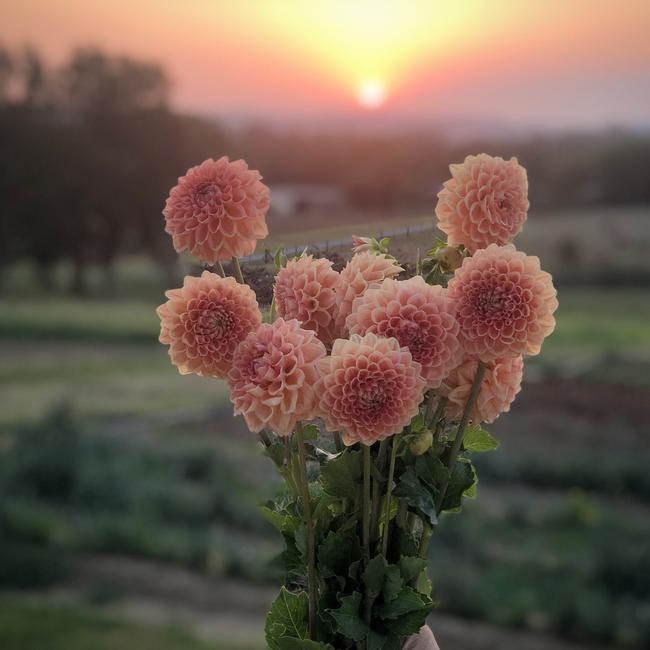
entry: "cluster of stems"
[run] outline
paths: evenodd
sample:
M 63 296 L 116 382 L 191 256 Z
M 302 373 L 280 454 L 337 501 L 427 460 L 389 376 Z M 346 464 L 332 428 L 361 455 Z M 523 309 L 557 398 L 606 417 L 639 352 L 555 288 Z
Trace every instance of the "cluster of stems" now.
M 361 527 L 364 556 L 367 561 L 379 552 L 385 557 L 388 551 L 393 520 L 390 515 L 396 463 L 402 441 L 402 434 L 396 434 L 391 438 L 382 440 L 379 444 L 374 465 L 371 445 L 362 445 L 362 472 L 363 482 L 361 500 Z M 316 543 L 310 496 L 307 461 L 303 425 L 299 421 L 295 431 L 295 446 L 297 450 L 297 477 L 288 472 L 289 489 L 300 498 L 306 536 L 308 595 L 309 608 L 308 621 L 309 638 L 317 641 L 318 581 L 316 566 Z M 440 514 L 445 499 L 450 477 L 462 448 L 465 431 L 476 403 L 486 367 L 483 362 L 479 362 L 470 392 L 447 459 L 447 478 L 440 488 L 436 501 L 436 513 Z M 439 435 L 439 424 L 447 401 L 443 396 L 436 400 L 433 391 L 429 397 L 425 412 L 425 426 L 433 428 L 435 437 Z M 423 520 L 419 551 L 422 558 L 426 558 L 433 529 L 430 523 Z M 409 525 L 409 515 L 406 508 L 400 507 L 395 518 L 396 525 L 404 527 Z M 232 263 L 233 273 L 238 282 L 245 284 L 239 260 L 233 256 Z M 371 617 L 370 598 L 364 598 L 364 615 L 365 623 L 370 624 Z M 333 437 L 337 453 L 341 453 L 344 448 L 340 433 L 336 432 Z M 287 458 L 289 467 L 293 467 L 291 446 L 287 438 Z M 267 448 L 271 443 L 267 433 L 262 431 L 259 437 Z M 380 538 L 380 520 L 383 502 L 384 527 Z M 223 266 L 219 262 L 216 271 L 225 277 Z M 360 650 L 366 647 L 362 641 L 358 646 Z M 388 475 L 384 477 L 388 463 Z M 402 501 L 399 506 L 407 505 Z M 274 315 L 272 310 L 271 321 Z

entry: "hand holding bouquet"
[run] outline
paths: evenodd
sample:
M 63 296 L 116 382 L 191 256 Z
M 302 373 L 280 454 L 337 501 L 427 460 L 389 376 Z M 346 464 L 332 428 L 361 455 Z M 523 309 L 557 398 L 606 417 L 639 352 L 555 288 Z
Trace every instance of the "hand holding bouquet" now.
M 271 650 L 396 650 L 421 629 L 434 606 L 427 569 L 427 547 L 443 512 L 460 510 L 464 498 L 476 494 L 477 477 L 470 455 L 495 449 L 499 444 L 481 425 L 508 411 L 521 385 L 524 355 L 537 355 L 545 338 L 554 330 L 557 299 L 550 275 L 541 270 L 539 260 L 516 250 L 510 242 L 521 229 L 528 211 L 526 171 L 514 159 L 507 161 L 482 154 L 451 167 L 452 176 L 438 196 L 437 217 L 448 242 L 438 241 L 418 263 L 416 276 L 399 280 L 403 270 L 382 239 L 354 238 L 354 255 L 339 274 L 328 260 L 305 255 L 288 260 L 276 254 L 277 274 L 268 322 L 264 322 L 253 291 L 245 285 L 237 257 L 249 254 L 267 233 L 265 215 L 269 205 L 268 189 L 243 161 L 209 160 L 189 170 L 172 191 L 165 207 L 166 228 L 179 252 L 187 249 L 217 270 L 186 278 L 182 288 L 167 292 L 168 301 L 159 308 L 162 340 L 179 371 L 227 380 L 235 413 L 243 416 L 286 482 L 286 493 L 262 506 L 262 513 L 279 531 L 287 547 L 280 558 L 285 582 L 266 619 L 266 639 Z M 223 261 L 231 261 L 236 278 L 224 276 Z

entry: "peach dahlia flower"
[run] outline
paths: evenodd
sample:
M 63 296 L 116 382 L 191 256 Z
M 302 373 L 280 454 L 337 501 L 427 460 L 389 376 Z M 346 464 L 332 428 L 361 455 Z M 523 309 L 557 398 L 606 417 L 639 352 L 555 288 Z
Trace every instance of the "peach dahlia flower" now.
M 225 156 L 216 161 L 209 159 L 187 171 L 186 175 L 178 179 L 178 184 L 171 190 L 163 211 L 166 221 L 165 230 L 172 236 L 174 248 L 178 253 L 188 250 L 199 259 L 210 264 L 252 254 L 255 249 L 256 241 L 269 235 L 265 219 L 269 204 L 269 189 L 261 181 L 261 176 L 258 171 L 249 169 L 244 160 L 231 161 Z
M 315 259 L 310 254 L 290 261 L 278 272 L 275 280 L 274 293 L 278 314 L 286 319 L 296 318 L 305 329 L 313 330 L 322 341 L 329 345 L 335 337 L 336 296 L 335 289 L 339 279 L 339 273 L 332 269 L 332 262 L 326 259 Z
M 495 359 L 487 364 L 485 373 L 473 411 L 470 417 L 473 423 L 487 422 L 491 423 L 502 413 L 510 411 L 510 406 L 521 389 L 521 385 L 523 373 L 523 356 L 519 356 Z M 448 419 L 459 421 L 467 403 L 476 372 L 478 363 L 476 359 L 466 358 L 449 376 L 438 391 L 449 399 L 445 412 Z
M 224 278 L 205 270 L 200 277 L 185 276 L 182 288 L 166 291 L 167 301 L 156 310 L 161 320 L 160 342 L 169 345 L 169 356 L 181 374 L 194 373 L 198 375 L 224 378 L 230 369 L 234 351 L 241 341 L 261 323 L 261 315 L 255 294 L 248 286 L 239 284 L 232 277 Z
M 395 260 L 383 254 L 378 254 L 368 251 L 364 251 L 354 255 L 341 272 L 336 292 L 337 306 L 336 328 L 339 336 L 347 335 L 346 320 L 352 311 L 352 306 L 355 299 L 363 295 L 369 286 L 377 283 L 381 283 L 384 279 L 397 276 L 403 270 Z
M 387 279 L 380 285 L 376 285 L 368 289 L 363 296 L 354 301 L 351 315 L 347 318 L 346 325 L 351 333 L 362 335 L 370 331 L 380 336 L 397 338 L 401 346 L 408 347 L 414 360 L 422 364 L 422 374 L 428 388 L 437 388 L 445 377 L 459 364 L 464 354 L 459 341 L 459 326 L 457 321 L 455 303 L 447 296 L 447 290 L 439 286 L 428 285 L 420 275 L 403 281 Z
M 538 256 L 530 256 L 518 251 L 511 245 L 501 247 L 493 244 L 484 249 L 477 251 L 471 258 L 466 258 L 449 283 L 448 290 L 450 297 L 456 301 L 461 339 L 466 352 L 484 361 L 490 361 L 500 357 L 539 354 L 543 340 L 555 329 L 554 311 L 559 307 L 551 275 L 541 270 Z
M 328 430 L 342 432 L 345 445 L 351 445 L 360 442 L 368 446 L 402 430 L 417 413 L 426 386 L 420 375 L 421 365 L 414 361 L 408 348 L 401 348 L 397 339 L 379 337 L 371 332 L 362 337 L 353 333 L 349 339 L 337 339 L 334 343 L 331 355 L 318 363 L 321 376 L 315 390 L 319 398 L 318 413 L 323 419 Z
M 235 415 L 242 414 L 250 430 L 257 433 L 266 427 L 283 436 L 289 436 L 299 420 L 311 419 L 315 416 L 316 394 L 314 387 L 318 378 L 317 362 L 326 356 L 325 346 L 316 338 L 315 332 L 303 329 L 298 321 L 279 318 L 271 324 L 263 324 L 240 344 L 235 353 L 231 370 L 228 376 Z
M 492 157 L 486 154 L 468 156 L 463 163 L 450 165 L 452 178 L 444 183 L 443 189 L 439 192 L 436 210 L 439 228 L 448 235 L 448 243 L 455 246 L 463 244 L 471 253 L 492 243 L 505 244 L 511 241 L 520 231 L 526 219 L 529 205 L 528 196 L 528 183 L 526 171 L 514 157 L 507 161 L 499 157 Z

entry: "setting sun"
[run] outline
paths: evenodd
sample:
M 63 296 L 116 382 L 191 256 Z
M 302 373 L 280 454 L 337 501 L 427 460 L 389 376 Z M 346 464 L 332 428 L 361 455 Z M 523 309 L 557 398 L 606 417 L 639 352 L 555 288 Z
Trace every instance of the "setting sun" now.
M 384 83 L 376 79 L 369 79 L 362 82 L 359 86 L 357 92 L 357 98 L 362 107 L 370 110 L 380 108 L 384 103 L 387 96 L 387 92 Z

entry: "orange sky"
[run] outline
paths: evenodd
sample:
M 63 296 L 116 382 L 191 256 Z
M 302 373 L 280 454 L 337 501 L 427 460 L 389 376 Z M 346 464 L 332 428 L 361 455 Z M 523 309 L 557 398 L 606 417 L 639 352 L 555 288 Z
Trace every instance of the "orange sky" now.
M 362 112 L 357 95 L 362 84 L 385 86 L 386 101 L 378 110 L 383 114 L 434 120 L 454 118 L 522 125 L 557 126 L 650 125 L 650 0 L 326 0 L 15 0 L 0 0 L 0 40 L 10 45 L 32 43 L 53 62 L 61 61 L 74 46 L 97 45 L 111 51 L 163 62 L 172 77 L 174 102 L 182 108 L 216 114 L 284 118 Z

